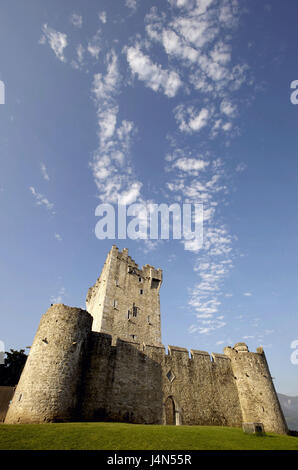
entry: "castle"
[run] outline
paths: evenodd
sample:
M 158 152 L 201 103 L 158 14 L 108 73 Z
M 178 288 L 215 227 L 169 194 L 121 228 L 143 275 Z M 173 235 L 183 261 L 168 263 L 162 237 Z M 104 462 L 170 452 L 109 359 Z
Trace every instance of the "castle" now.
M 256 352 L 249 352 L 245 343 L 238 343 L 233 347 L 226 347 L 223 354 L 212 353 L 211 358 L 206 351 L 190 350 L 169 345 L 167 355 L 161 341 L 161 329 L 159 291 L 162 283 L 162 271 L 149 265 L 140 269 L 124 248 L 122 252 L 114 245 L 108 255 L 100 276 L 87 295 L 86 310 L 55 304 L 43 315 L 25 366 L 6 417 L 5 423 L 28 423 L 82 421 L 123 421 L 132 423 L 241 426 L 243 422 L 262 422 L 266 432 L 287 433 L 287 427 L 270 374 L 263 349 L 259 347 Z

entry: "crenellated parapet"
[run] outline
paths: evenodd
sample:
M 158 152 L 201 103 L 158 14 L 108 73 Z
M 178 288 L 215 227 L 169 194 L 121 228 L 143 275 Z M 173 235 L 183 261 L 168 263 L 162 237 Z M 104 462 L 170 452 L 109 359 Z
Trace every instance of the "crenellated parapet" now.
M 215 353 L 169 345 L 167 351 L 161 341 L 161 332 L 159 290 L 163 279 L 162 270 L 147 264 L 140 268 L 125 248 L 121 251 L 114 245 L 108 254 L 100 276 L 88 291 L 86 301 L 86 310 L 66 306 L 62 304 L 53 305 L 42 317 L 26 363 L 6 418 L 6 423 L 32 423 L 79 420 L 98 421 L 121 421 L 134 423 L 239 426 L 244 422 L 261 422 L 267 432 L 287 433 L 287 427 L 282 413 L 264 352 L 261 347 L 250 353 L 245 342 L 224 349 L 224 354 Z

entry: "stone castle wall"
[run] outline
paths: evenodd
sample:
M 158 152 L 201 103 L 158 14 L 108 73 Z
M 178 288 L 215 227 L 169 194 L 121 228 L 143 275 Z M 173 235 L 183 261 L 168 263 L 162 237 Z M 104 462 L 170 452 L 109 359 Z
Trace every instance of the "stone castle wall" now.
M 43 315 L 25 366 L 6 417 L 6 423 L 50 422 L 79 420 L 96 421 L 106 420 L 136 423 L 241 426 L 242 422 L 262 422 L 266 431 L 285 433 L 287 429 L 264 354 L 260 349 L 255 353 L 249 352 L 244 342 L 225 349 L 223 354 L 212 353 L 211 358 L 207 352 L 187 349 L 169 345 L 167 355 L 161 341 L 159 290 L 162 280 L 162 271 L 146 264 L 141 270 L 125 249 L 121 252 L 114 246 L 108 256 L 100 277 L 93 287 L 89 289 L 86 301 L 88 311 L 57 304 L 53 306 Z

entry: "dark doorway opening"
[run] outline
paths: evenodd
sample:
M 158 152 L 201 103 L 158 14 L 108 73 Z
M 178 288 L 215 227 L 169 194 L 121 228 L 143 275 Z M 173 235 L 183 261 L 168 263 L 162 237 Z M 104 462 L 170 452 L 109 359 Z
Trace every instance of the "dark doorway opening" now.
M 165 403 L 165 411 L 166 421 L 166 425 L 176 425 L 176 414 L 175 405 L 174 401 L 172 397 L 168 397 Z

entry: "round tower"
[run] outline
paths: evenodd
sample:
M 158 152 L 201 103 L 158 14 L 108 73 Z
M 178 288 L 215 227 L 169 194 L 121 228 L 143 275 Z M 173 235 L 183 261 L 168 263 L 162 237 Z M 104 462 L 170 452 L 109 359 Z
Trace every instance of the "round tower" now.
M 76 418 L 83 359 L 85 354 L 88 339 L 92 325 L 92 316 L 84 310 L 66 306 L 62 304 L 55 304 L 43 315 L 22 374 L 6 417 L 5 423 L 31 423 L 69 421 Z
M 243 422 L 256 422 L 263 423 L 265 431 L 283 434 L 288 432 L 286 423 L 275 389 L 264 352 L 262 347 L 258 348 L 256 353 L 249 352 L 247 345 L 244 343 L 237 343 L 234 348 L 228 347 L 224 349 L 224 353 L 230 358 L 235 381 L 238 391 L 239 399 L 242 412 Z

